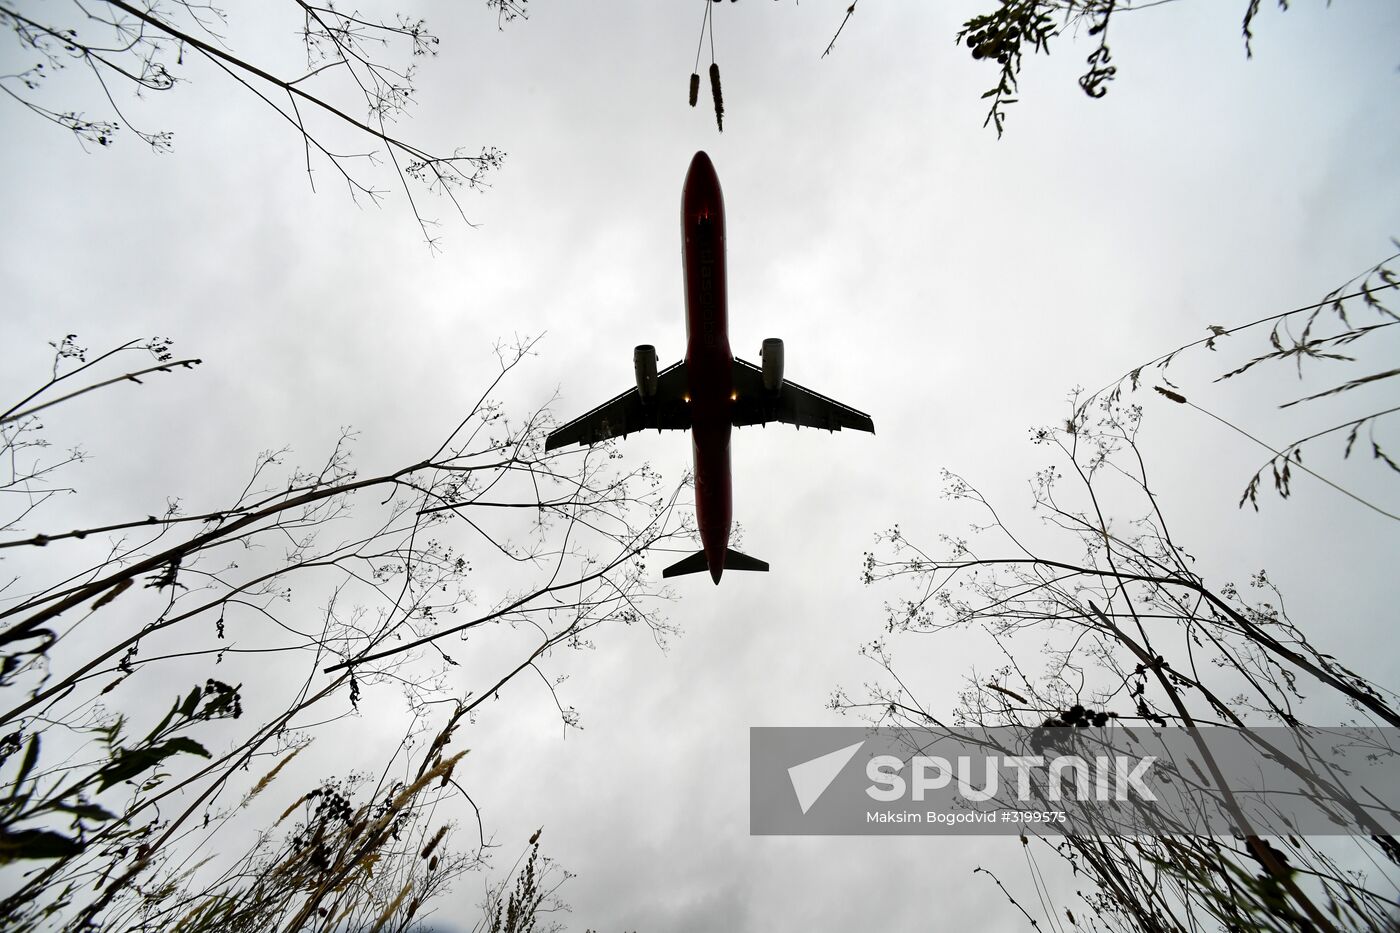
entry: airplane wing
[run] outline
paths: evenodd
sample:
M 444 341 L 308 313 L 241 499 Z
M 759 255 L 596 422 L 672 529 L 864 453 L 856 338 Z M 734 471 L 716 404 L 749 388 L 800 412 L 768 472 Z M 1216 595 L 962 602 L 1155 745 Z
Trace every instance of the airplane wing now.
M 773 421 L 834 431 L 846 429 L 874 432 L 873 422 L 868 415 L 789 381 L 784 381 L 775 395 L 764 388 L 761 368 L 741 359 L 734 358 L 733 381 L 736 397 L 733 409 L 733 425 L 738 426 L 764 424 Z
M 630 389 L 550 433 L 546 441 L 546 451 L 575 443 L 589 445 L 645 429 L 689 429 L 691 425 L 690 411 L 685 401 L 687 382 L 685 364 L 683 360 L 657 373 L 657 394 L 645 403 L 636 387 Z

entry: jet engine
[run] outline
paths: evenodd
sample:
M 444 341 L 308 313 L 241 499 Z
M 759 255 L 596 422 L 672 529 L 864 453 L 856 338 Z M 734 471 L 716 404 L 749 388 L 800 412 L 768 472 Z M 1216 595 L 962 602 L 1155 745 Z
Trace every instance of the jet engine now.
M 770 392 L 776 392 L 782 387 L 784 368 L 784 349 L 783 340 L 776 338 L 768 338 L 763 340 L 760 356 L 762 361 L 762 376 L 765 389 Z
M 640 395 L 645 401 L 655 397 L 658 387 L 657 355 L 654 345 L 637 345 L 634 351 L 634 369 L 637 388 Z

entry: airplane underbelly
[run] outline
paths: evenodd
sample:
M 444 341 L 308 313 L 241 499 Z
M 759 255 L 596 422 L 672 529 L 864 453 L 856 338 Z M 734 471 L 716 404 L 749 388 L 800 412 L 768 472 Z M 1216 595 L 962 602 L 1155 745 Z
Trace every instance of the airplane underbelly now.
M 718 424 L 698 425 L 694 428 L 695 495 L 697 522 L 704 550 L 722 562 L 724 552 L 727 547 L 731 528 L 732 506 L 729 440 L 732 426 L 726 421 Z

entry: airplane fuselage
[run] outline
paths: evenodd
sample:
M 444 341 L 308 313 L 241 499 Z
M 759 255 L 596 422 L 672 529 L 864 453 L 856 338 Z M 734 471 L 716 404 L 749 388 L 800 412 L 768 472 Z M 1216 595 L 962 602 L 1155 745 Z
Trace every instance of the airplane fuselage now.
M 683 188 L 682 225 L 687 331 L 686 368 L 689 406 L 691 410 L 697 525 L 710 573 L 716 584 L 720 579 L 731 529 L 732 509 L 730 461 L 734 363 L 728 336 L 724 205 L 718 179 L 708 155 L 699 151 L 692 160 Z

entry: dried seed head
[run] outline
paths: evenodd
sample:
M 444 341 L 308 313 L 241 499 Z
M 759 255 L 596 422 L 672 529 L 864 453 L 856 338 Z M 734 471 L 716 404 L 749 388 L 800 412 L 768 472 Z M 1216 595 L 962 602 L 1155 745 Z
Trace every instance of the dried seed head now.
M 697 106 L 700 78 L 698 73 L 694 73 L 690 76 L 689 93 L 689 103 L 691 107 Z
M 245 807 L 269 785 L 276 777 L 282 768 L 298 755 L 304 746 L 299 746 L 293 750 L 291 754 L 281 759 L 254 787 L 243 800 L 240 806 Z
M 278 819 L 274 825 L 280 824 L 284 820 L 309 799 L 313 796 L 315 792 L 311 792 L 304 795 L 289 806 Z
M 370 933 L 378 933 L 395 914 L 412 888 L 412 881 L 406 884 L 393 901 L 388 904 L 379 916 L 371 929 Z
M 425 859 L 429 858 L 435 849 L 444 837 L 448 829 L 448 825 L 443 825 L 432 838 L 422 851 L 421 857 Z
M 722 133 L 723 113 L 724 112 L 719 69 L 717 63 L 711 63 L 709 70 L 709 75 L 718 129 Z

